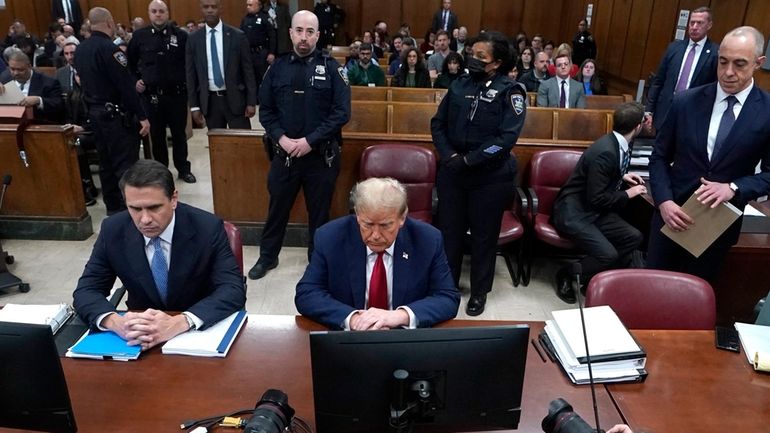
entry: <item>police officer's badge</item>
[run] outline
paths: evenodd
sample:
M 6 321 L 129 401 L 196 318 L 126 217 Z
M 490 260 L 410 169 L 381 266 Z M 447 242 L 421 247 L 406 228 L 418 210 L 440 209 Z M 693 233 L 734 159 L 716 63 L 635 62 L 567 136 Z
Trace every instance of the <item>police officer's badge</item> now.
M 338 72 L 340 76 L 347 86 L 348 84 L 349 86 L 349 80 L 343 67 L 339 66 L 341 67 L 338 67 Z
M 124 52 L 119 50 L 113 53 L 113 58 L 124 67 L 126 67 L 128 62 L 127 63 L 127 58 Z
M 316 65 L 315 72 L 316 75 L 324 75 L 326 74 L 325 67 L 324 65 Z
M 516 93 L 516 94 L 511 95 L 511 104 L 514 111 L 516 115 L 520 115 L 523 113 L 525 105 L 524 96 L 520 94 Z
M 496 96 L 498 92 L 496 89 L 489 89 L 486 94 L 486 97 L 490 99 L 494 99 Z

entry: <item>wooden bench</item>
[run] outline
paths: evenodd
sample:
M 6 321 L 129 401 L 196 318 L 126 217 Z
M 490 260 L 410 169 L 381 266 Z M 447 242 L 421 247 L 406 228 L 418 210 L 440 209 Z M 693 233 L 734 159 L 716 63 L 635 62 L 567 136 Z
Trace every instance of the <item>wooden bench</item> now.
M 56 72 L 57 68 L 53 67 L 49 67 L 45 66 L 47 67 L 38 67 L 34 68 L 36 72 L 38 72 L 44 75 L 46 75 L 52 78 L 56 78 Z
M 372 101 L 415 102 L 419 102 L 440 103 L 447 91 L 446 89 L 419 88 L 385 87 L 375 87 L 351 86 L 351 100 Z
M 86 209 L 75 146 L 72 126 L 50 125 L 32 125 L 24 133 L 24 145 L 30 167 L 26 167 L 20 159 L 16 139 L 16 124 L 1 124 L 0 129 L 0 176 L 12 175 L 12 183 L 8 188 L 0 215 L 0 238 L 63 240 L 84 240 L 93 234 L 92 220 Z
M 586 95 L 586 109 L 598 109 L 615 110 L 621 103 L 634 101 L 634 98 L 628 94 L 623 94 L 621 95 Z M 537 92 L 528 92 L 527 95 L 528 102 L 530 107 L 537 107 Z

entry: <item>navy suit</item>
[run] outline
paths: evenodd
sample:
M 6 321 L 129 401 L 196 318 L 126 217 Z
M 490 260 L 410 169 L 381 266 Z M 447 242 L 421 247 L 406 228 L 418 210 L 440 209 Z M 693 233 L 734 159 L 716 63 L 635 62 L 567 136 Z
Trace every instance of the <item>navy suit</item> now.
M 37 96 L 42 98 L 43 102 L 43 108 L 41 111 L 36 105 L 33 109 L 35 118 L 57 123 L 62 120 L 64 110 L 62 92 L 61 88 L 58 81 L 44 74 L 37 72 L 33 72 L 29 81 L 28 96 Z M 4 71 L 0 76 L 0 80 L 5 86 L 12 81 L 12 77 L 8 71 Z
M 301 314 L 334 329 L 343 328 L 345 319 L 354 311 L 365 309 L 366 289 L 366 265 L 367 249 L 363 242 L 355 216 L 349 215 L 332 221 L 319 228 L 315 235 L 315 248 L 310 263 L 296 289 L 295 304 Z M 398 234 L 393 255 L 393 272 L 392 307 L 408 306 L 416 316 L 418 327 L 427 327 L 456 317 L 460 296 L 454 284 L 447 261 L 440 232 L 430 225 L 408 218 Z
M 770 110 L 770 94 L 756 86 L 751 90 L 720 151 L 709 160 L 707 152 L 707 136 L 718 84 L 714 83 L 686 91 L 675 97 L 668 114 L 659 130 L 649 165 L 651 190 L 656 205 L 668 200 L 674 200 L 680 207 L 700 185 L 700 178 L 723 183 L 734 182 L 738 187 L 738 192 L 732 202 L 742 210 L 747 202 L 770 192 L 770 118 L 767 114 Z M 677 270 L 694 274 L 708 279 L 716 275 L 723 258 L 730 246 L 734 245 L 739 237 L 742 218 L 737 221 L 697 260 L 659 232 L 664 222 L 656 209 L 651 226 L 648 266 L 652 268 Z M 755 175 L 755 168 L 761 160 L 761 172 Z
M 90 258 L 74 292 L 74 307 L 82 318 L 93 326 L 100 315 L 115 310 L 105 298 L 118 276 L 128 292 L 127 307 L 131 310 L 144 310 L 148 308 L 172 311 L 189 311 L 203 321 L 203 329 L 244 308 L 246 297 L 241 274 L 228 242 L 221 220 L 212 214 L 179 202 L 175 212 L 175 222 L 167 286 L 168 298 L 165 304 L 159 296 L 146 255 L 144 239 L 134 224 L 128 212 L 124 211 L 104 220 Z
M 668 47 L 649 89 L 646 110 L 653 113 L 653 120 L 656 130 L 660 128 L 672 102 L 681 67 L 686 53 L 691 42 L 689 38 L 684 40 L 671 42 Z M 717 81 L 717 65 L 719 45 L 706 38 L 699 42 L 703 47 L 697 63 L 691 70 L 691 78 L 689 88 L 693 88 Z

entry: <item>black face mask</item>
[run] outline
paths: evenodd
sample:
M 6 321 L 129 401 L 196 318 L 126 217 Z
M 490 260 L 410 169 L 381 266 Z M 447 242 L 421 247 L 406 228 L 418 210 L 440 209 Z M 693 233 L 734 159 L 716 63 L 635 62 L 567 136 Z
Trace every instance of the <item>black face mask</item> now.
M 470 75 L 474 80 L 479 81 L 484 79 L 488 77 L 488 72 L 484 69 L 492 62 L 484 62 L 480 60 L 473 57 L 470 57 L 467 62 L 467 67 Z

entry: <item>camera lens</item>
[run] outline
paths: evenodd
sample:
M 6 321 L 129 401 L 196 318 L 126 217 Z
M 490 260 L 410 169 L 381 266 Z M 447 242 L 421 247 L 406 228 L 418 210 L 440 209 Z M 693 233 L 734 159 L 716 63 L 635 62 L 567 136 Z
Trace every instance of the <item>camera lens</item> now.
M 593 433 L 594 429 L 589 426 L 578 414 L 574 412 L 572 406 L 563 399 L 560 398 L 552 401 L 549 405 L 548 415 L 543 420 L 541 426 L 544 433 Z
M 288 405 L 288 396 L 281 390 L 270 389 L 265 392 L 260 400 L 256 405 L 253 415 L 247 424 L 244 429 L 244 433 L 282 433 L 290 424 L 294 414 L 294 410 Z

